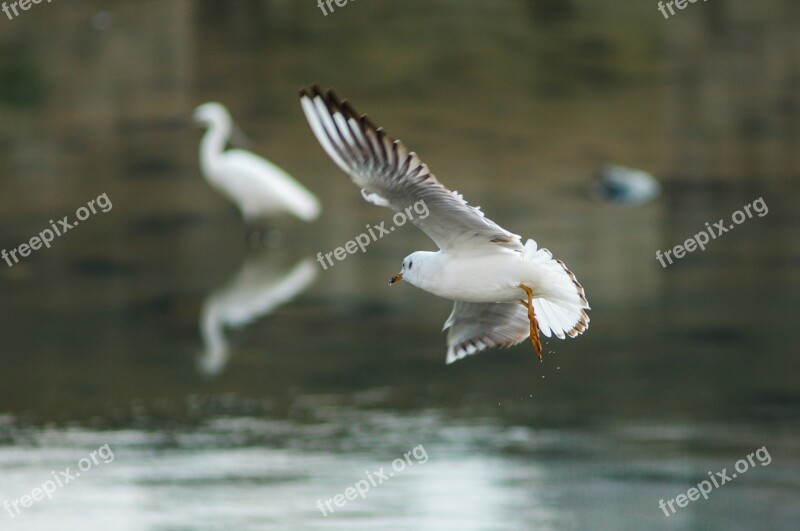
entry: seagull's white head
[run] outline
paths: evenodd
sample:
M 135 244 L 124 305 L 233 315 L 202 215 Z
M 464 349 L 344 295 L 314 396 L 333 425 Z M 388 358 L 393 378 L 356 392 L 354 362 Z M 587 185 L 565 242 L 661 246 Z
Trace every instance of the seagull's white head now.
M 194 112 L 193 117 L 195 123 L 208 127 L 215 125 L 220 125 L 227 124 L 229 128 L 231 120 L 228 111 L 222 104 L 215 102 L 208 102 L 197 107 Z
M 403 261 L 401 271 L 390 280 L 390 285 L 398 281 L 405 280 L 415 286 L 420 287 L 431 275 L 435 253 L 426 251 L 417 251 L 407 256 Z

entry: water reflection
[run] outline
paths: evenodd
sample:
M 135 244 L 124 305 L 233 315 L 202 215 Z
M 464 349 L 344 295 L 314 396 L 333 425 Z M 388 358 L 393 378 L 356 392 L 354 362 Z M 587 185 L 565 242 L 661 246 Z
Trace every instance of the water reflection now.
M 246 257 L 236 275 L 229 281 L 209 294 L 203 303 L 200 318 L 200 331 L 205 346 L 203 354 L 198 361 L 198 369 L 205 375 L 218 375 L 227 365 L 230 355 L 230 345 L 224 328 L 241 328 L 272 312 L 279 307 L 291 301 L 311 285 L 318 274 L 318 266 L 312 258 L 302 259 L 292 266 L 286 267 L 280 250 L 271 249 L 255 253 Z

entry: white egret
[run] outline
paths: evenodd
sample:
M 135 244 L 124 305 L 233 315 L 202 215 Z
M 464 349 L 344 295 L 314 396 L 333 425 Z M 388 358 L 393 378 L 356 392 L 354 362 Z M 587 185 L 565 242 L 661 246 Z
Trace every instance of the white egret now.
M 197 107 L 194 113 L 194 121 L 208 128 L 200 144 L 200 166 L 206 180 L 216 189 L 235 203 L 248 226 L 265 218 L 291 214 L 305 221 L 314 221 L 320 214 L 320 203 L 316 197 L 286 172 L 271 162 L 250 152 L 239 149 L 225 149 L 233 131 L 233 122 L 226 108 L 221 103 L 209 102 Z

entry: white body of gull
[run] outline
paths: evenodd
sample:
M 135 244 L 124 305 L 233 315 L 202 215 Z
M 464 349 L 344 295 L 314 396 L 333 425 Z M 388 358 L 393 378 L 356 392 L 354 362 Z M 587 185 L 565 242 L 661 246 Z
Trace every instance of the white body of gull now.
M 402 270 L 391 281 L 405 280 L 426 291 L 455 302 L 454 308 L 444 327 L 448 332 L 447 364 L 490 348 L 515 345 L 530 337 L 541 360 L 540 330 L 545 336 L 574 337 L 587 329 L 590 320 L 586 312 L 589 308 L 582 286 L 564 264 L 530 239 L 524 245 L 519 236 L 507 231 L 484 216 L 480 209 L 467 204 L 460 195 L 445 188 L 433 175 L 416 154 L 372 124 L 366 116 L 359 116 L 348 103 L 340 101 L 331 90 L 325 93 L 315 86 L 300 93 L 302 107 L 313 132 L 326 152 L 340 168 L 349 174 L 368 202 L 402 212 L 422 199 L 431 213 L 424 219 L 412 219 L 440 248 L 437 252 L 417 251 L 403 259 Z
M 203 303 L 200 319 L 200 329 L 205 348 L 202 356 L 198 361 L 198 367 L 201 372 L 208 375 L 215 375 L 220 373 L 227 363 L 229 356 L 229 343 L 225 335 L 225 328 L 240 328 L 269 313 L 292 300 L 310 286 L 318 273 L 318 267 L 312 259 L 308 258 L 300 261 L 288 269 L 276 264 L 273 253 L 263 253 L 246 258 L 236 276 L 224 285 L 212 292 Z
M 233 129 L 233 124 L 227 109 L 219 103 L 209 102 L 198 107 L 194 113 L 195 121 L 206 126 L 207 130 L 200 144 L 200 166 L 206 181 L 236 204 L 246 222 L 251 223 L 259 219 L 290 214 L 306 221 L 314 221 L 320 214 L 320 204 L 316 197 L 287 173 L 276 165 L 248 151 L 237 149 L 225 150 Z

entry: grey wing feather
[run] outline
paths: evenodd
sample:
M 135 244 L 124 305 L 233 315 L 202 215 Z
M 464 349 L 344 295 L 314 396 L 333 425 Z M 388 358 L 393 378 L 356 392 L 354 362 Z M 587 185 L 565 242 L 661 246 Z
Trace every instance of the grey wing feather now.
M 325 151 L 340 168 L 350 175 L 355 184 L 362 188 L 362 194 L 368 202 L 382 206 L 389 206 L 398 212 L 410 212 L 414 215 L 412 222 L 427 234 L 444 251 L 454 253 L 470 251 L 483 246 L 501 245 L 514 249 L 521 249 L 520 237 L 507 231 L 486 217 L 478 208 L 468 205 L 461 195 L 450 191 L 441 184 L 414 152 L 409 151 L 400 141 L 394 140 L 365 116 L 359 116 L 347 102 L 341 102 L 331 90 L 324 94 L 316 85 L 310 91 L 302 90 L 300 94 L 302 107 L 312 130 Z M 425 207 L 422 212 L 410 210 L 421 201 Z M 422 218 L 426 208 L 429 215 Z
M 529 337 L 530 327 L 526 310 L 522 305 L 515 303 L 475 303 L 456 301 L 452 312 L 444 326 L 444 330 L 449 330 L 447 339 L 448 347 L 446 362 L 451 363 L 470 355 L 492 348 L 514 346 Z

